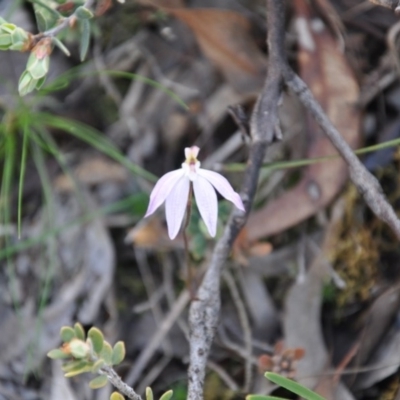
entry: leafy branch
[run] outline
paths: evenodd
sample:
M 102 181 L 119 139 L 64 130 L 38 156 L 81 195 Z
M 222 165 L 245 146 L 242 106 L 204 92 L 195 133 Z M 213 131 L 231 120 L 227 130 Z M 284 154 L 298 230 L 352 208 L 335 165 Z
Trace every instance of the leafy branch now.
M 69 16 L 64 16 L 58 11 L 59 5 L 54 9 L 45 2 L 38 0 L 30 0 L 35 6 L 44 9 L 48 15 L 38 12 L 36 14 L 39 28 L 44 27 L 43 31 L 35 35 L 22 29 L 0 17 L 0 50 L 23 51 L 30 51 L 30 56 L 25 70 L 20 77 L 18 89 L 21 97 L 35 90 L 39 90 L 43 85 L 49 70 L 50 60 L 50 56 L 55 45 L 69 57 L 70 53 L 66 46 L 57 38 L 58 34 L 67 29 L 79 25 L 81 33 L 80 38 L 80 58 L 82 62 L 85 58 L 89 49 L 90 39 L 90 21 L 94 16 L 92 9 L 95 0 L 87 0 L 81 5 L 70 2 L 66 2 L 67 8 L 72 7 L 72 11 Z M 125 2 L 122 0 L 117 0 L 121 3 Z
M 125 359 L 125 344 L 121 341 L 117 342 L 113 347 L 105 340 L 102 332 L 97 327 L 93 327 L 88 331 L 87 338 L 81 323 L 76 323 L 73 327 L 65 326 L 61 328 L 60 333 L 63 344 L 60 348 L 51 350 L 48 354 L 49 358 L 66 360 L 63 369 L 67 378 L 73 377 L 88 372 L 99 375 L 91 380 L 89 384 L 90 388 L 95 389 L 101 388 L 109 382 L 120 392 L 113 392 L 110 397 L 110 400 L 122 400 L 126 397 L 133 400 L 142 400 L 141 396 L 134 391 L 135 390 L 123 381 L 112 367 L 119 364 Z M 173 392 L 169 390 L 160 397 L 160 400 L 169 400 L 172 396 Z M 146 389 L 146 400 L 154 400 L 152 390 L 149 388 Z

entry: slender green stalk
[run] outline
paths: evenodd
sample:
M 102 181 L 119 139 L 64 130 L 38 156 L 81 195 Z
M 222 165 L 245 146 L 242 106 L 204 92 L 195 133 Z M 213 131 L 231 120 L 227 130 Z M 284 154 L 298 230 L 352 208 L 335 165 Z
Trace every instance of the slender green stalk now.
M 317 163 L 330 161 L 341 157 L 338 154 L 329 156 L 313 158 L 297 160 L 287 161 L 281 161 L 263 164 L 262 168 L 272 170 L 278 170 L 283 169 L 296 168 L 311 165 Z M 354 153 L 359 155 L 368 153 L 400 145 L 400 139 L 395 139 L 389 141 L 355 150 Z M 247 165 L 240 163 L 232 163 L 223 166 L 223 170 L 229 172 L 237 172 L 244 171 Z
M 183 235 L 185 255 L 186 273 L 187 271 L 186 282 L 186 286 L 193 300 L 195 297 L 195 292 L 193 286 L 194 282 L 193 281 L 193 274 L 190 257 L 189 247 L 187 233 L 187 228 L 188 228 L 191 216 L 192 203 L 193 193 L 193 189 L 191 184 L 190 186 L 189 193 L 186 210 L 186 218 L 185 223 L 183 229 Z
M 28 143 L 29 131 L 29 127 L 26 120 L 23 124 L 23 136 L 22 151 L 20 169 L 18 196 L 17 224 L 18 238 L 21 238 L 21 231 L 22 209 L 23 186 L 24 182 L 26 169 L 27 153 Z

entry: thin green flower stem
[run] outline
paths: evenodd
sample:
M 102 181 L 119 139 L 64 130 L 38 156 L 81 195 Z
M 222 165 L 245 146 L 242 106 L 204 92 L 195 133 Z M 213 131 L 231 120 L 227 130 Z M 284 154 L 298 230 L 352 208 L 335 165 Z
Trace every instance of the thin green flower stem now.
M 183 229 L 183 235 L 185 255 L 186 273 L 186 287 L 190 294 L 193 300 L 195 296 L 193 285 L 194 284 L 193 279 L 193 274 L 190 257 L 189 246 L 188 242 L 187 229 L 189 225 L 191 214 L 192 205 L 193 191 L 192 184 L 190 184 L 189 194 L 186 209 L 186 216 L 185 223 Z

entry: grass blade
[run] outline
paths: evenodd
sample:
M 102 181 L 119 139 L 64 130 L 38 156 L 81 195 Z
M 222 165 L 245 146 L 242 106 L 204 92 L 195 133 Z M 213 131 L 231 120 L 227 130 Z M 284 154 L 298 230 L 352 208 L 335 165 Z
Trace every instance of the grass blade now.
M 149 172 L 128 160 L 112 143 L 97 130 L 83 123 L 44 113 L 37 113 L 37 117 L 40 122 L 45 125 L 56 129 L 60 129 L 87 143 L 93 147 L 117 161 L 123 165 L 134 174 L 150 181 L 151 182 L 156 182 L 158 178 Z
M 284 377 L 278 374 L 270 372 L 265 373 L 265 377 L 274 383 L 302 397 L 307 400 L 326 400 L 321 396 L 309 389 L 290 379 Z
M 23 137 L 22 150 L 21 159 L 20 172 L 18 190 L 18 196 L 17 219 L 17 233 L 19 240 L 21 236 L 21 230 L 22 208 L 22 203 L 23 187 L 25 176 L 26 169 L 27 153 L 29 131 L 29 127 L 26 120 L 23 123 Z

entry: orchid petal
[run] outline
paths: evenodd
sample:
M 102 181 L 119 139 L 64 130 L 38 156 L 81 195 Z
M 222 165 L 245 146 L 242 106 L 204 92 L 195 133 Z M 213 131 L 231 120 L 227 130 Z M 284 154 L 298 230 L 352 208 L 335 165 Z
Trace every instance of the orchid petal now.
M 198 154 L 200 150 L 200 148 L 196 146 L 193 146 L 189 148 L 185 148 L 184 151 L 186 159 L 192 159 L 190 158 L 197 159 Z
M 211 236 L 215 238 L 216 232 L 218 213 L 218 207 L 217 196 L 215 191 L 212 185 L 206 179 L 201 176 L 197 176 L 197 179 L 193 183 L 193 188 L 197 206 L 199 210 L 201 216 L 204 221 L 207 228 Z
M 190 180 L 186 176 L 182 176 L 180 180 L 176 182 L 173 188 L 166 199 L 166 217 L 168 229 L 168 233 L 171 240 L 173 240 L 177 235 L 182 224 L 182 222 L 185 212 L 188 200 L 189 191 L 190 185 Z
M 216 190 L 226 199 L 230 201 L 240 210 L 245 211 L 243 203 L 238 193 L 234 191 L 234 190 L 230 184 L 227 179 L 220 174 L 213 171 L 206 170 L 200 168 L 197 172 L 198 175 L 204 178 L 213 185 Z
M 166 199 L 179 180 L 181 179 L 184 174 L 184 170 L 180 169 L 178 170 L 172 171 L 162 176 L 158 181 L 152 191 L 150 196 L 150 200 L 147 211 L 145 217 L 149 216 L 156 211 L 156 210 Z

